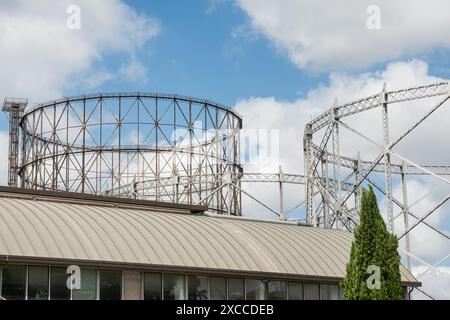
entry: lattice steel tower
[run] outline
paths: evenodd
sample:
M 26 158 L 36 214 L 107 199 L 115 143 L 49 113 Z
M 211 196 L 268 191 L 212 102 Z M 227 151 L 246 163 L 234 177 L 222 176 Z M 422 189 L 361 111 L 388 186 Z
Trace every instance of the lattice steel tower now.
M 8 158 L 9 162 L 8 169 L 8 186 L 13 187 L 18 187 L 19 156 L 19 148 L 20 144 L 19 139 L 19 124 L 23 115 L 28 102 L 28 99 L 16 98 L 5 98 L 2 111 L 9 113 L 9 153 Z

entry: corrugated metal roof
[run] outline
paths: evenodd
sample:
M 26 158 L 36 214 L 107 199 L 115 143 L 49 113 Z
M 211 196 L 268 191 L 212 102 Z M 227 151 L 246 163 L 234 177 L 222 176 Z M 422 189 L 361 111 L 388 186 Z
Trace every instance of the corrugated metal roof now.
M 39 201 L 0 196 L 0 255 L 31 257 L 71 260 L 85 260 L 107 262 L 230 270 L 242 272 L 274 273 L 318 277 L 342 278 L 345 274 L 345 266 L 349 256 L 353 235 L 344 231 L 318 229 L 304 226 L 237 219 L 228 219 L 202 215 L 167 213 L 156 210 L 145 210 L 138 208 L 121 208 L 91 204 L 76 204 L 72 202 Z M 402 267 L 402 281 L 417 282 L 407 270 Z

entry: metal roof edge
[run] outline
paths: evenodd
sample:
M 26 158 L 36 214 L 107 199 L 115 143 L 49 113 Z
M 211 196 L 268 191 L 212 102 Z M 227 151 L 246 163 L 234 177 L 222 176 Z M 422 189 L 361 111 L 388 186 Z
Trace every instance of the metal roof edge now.
M 313 226 L 309 224 L 304 222 L 298 221 L 289 221 L 273 220 L 260 218 L 256 218 L 243 216 L 241 216 L 223 215 L 207 212 L 205 212 L 204 215 L 205 216 L 213 218 L 224 219 L 229 219 L 241 221 L 261 222 L 266 223 L 280 224 L 289 225 L 295 225 L 300 226 L 311 227 Z
M 136 208 L 141 209 L 156 209 L 154 208 L 173 209 L 183 211 L 188 211 L 189 213 L 196 214 L 202 213 L 206 211 L 208 207 L 200 205 L 180 204 L 166 202 L 147 200 L 143 200 L 123 198 L 85 194 L 71 192 L 53 191 L 35 190 L 0 186 L 0 198 L 5 197 L 11 197 L 24 198 L 32 200 L 42 200 L 63 202 L 81 204 L 85 202 L 84 204 L 97 205 L 110 205 L 116 207 Z

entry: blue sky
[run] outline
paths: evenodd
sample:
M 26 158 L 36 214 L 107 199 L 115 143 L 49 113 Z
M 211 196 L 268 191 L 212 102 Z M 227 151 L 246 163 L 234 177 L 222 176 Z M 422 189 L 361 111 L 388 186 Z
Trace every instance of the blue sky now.
M 162 1 L 126 0 L 127 4 L 138 12 L 155 18 L 159 21 L 161 28 L 159 34 L 148 42 L 139 50 L 135 52 L 136 57 L 146 68 L 148 73 L 145 81 L 128 81 L 127 79 L 115 78 L 95 88 L 95 91 L 144 91 L 174 93 L 210 99 L 232 106 L 240 99 L 251 97 L 274 97 L 280 100 L 294 100 L 304 97 L 311 90 L 322 84 L 328 84 L 328 73 L 314 70 L 301 69 L 261 33 L 251 28 L 249 16 L 232 1 L 221 1 L 211 10 L 211 1 L 206 0 L 176 1 L 172 0 Z M 450 78 L 450 69 L 449 52 L 447 48 L 434 47 L 423 51 L 402 55 L 393 59 L 385 59 L 358 69 L 338 68 L 332 71 L 352 73 L 371 72 L 384 69 L 388 62 L 401 59 L 416 58 L 427 62 L 430 74 L 444 78 Z M 125 58 L 125 54 L 105 54 L 93 64 L 92 69 L 115 69 Z M 65 95 L 77 95 L 94 89 L 75 86 L 66 90 Z
M 204 0 L 184 1 L 127 1 L 127 3 L 141 13 L 158 18 L 162 29 L 155 38 L 150 40 L 136 55 L 139 60 L 148 70 L 148 79 L 143 83 L 135 83 L 118 79 L 111 80 L 97 88 L 100 91 L 144 91 L 174 93 L 210 99 L 232 106 L 238 99 L 256 96 L 272 96 L 282 99 L 294 100 L 303 95 L 319 82 L 327 81 L 326 75 L 310 72 L 303 72 L 284 56 L 269 42 L 260 35 L 255 35 L 233 37 L 234 30 L 248 23 L 248 18 L 243 11 L 231 2 L 221 4 L 208 13 L 209 2 Z M 113 69 L 125 56 L 112 53 L 96 63 L 95 67 Z M 77 88 L 67 93 L 69 94 L 80 94 Z
M 280 164 L 290 173 L 303 173 L 302 139 L 305 122 L 330 108 L 335 98 L 343 103 L 379 92 L 386 81 L 389 90 L 433 83 L 450 79 L 450 2 L 446 0 L 431 0 L 421 7 L 408 0 L 378 0 L 380 28 L 370 29 L 365 21 L 372 15 L 365 10 L 372 4 L 371 0 L 317 1 L 285 0 L 134 0 L 115 0 L 91 1 L 87 0 L 35 1 L 18 0 L 0 2 L 0 70 L 6 75 L 0 79 L 0 97 L 11 96 L 29 97 L 30 105 L 64 96 L 101 92 L 141 91 L 179 94 L 212 100 L 234 108 L 243 115 L 245 127 L 280 130 L 279 159 L 270 165 L 251 168 L 255 171 L 275 172 Z M 435 117 L 427 127 L 427 136 L 412 137 L 410 149 L 404 149 L 417 163 L 450 164 L 450 154 L 442 151 L 448 143 L 448 112 Z M 66 30 L 67 6 L 74 3 L 81 8 L 81 30 Z M 407 106 L 393 121 L 393 131 L 424 113 L 423 109 Z M 423 246 L 417 250 L 432 261 L 435 257 L 430 251 L 442 243 L 419 230 L 421 235 L 415 240 Z M 6 164 L 7 142 L 5 133 L 8 129 L 6 115 L 0 115 L 1 161 Z M 418 197 L 431 189 L 433 184 L 417 179 L 410 187 L 411 198 Z M 256 186 L 252 191 L 262 198 L 276 202 L 273 190 Z M 356 141 L 349 141 L 342 149 L 351 157 L 359 150 L 368 151 Z M 287 208 L 296 204 L 304 191 L 292 190 L 286 193 Z M 450 219 L 446 218 L 432 220 L 446 230 L 450 230 Z M 369 118 L 361 122 L 369 132 L 379 118 Z M 441 286 L 442 295 L 448 297 L 448 286 Z M 0 168 L 1 178 L 6 176 L 5 165 Z M 439 199 L 431 197 L 429 206 Z M 395 179 L 394 188 L 398 189 L 399 183 Z M 448 242 L 442 247 L 448 251 Z

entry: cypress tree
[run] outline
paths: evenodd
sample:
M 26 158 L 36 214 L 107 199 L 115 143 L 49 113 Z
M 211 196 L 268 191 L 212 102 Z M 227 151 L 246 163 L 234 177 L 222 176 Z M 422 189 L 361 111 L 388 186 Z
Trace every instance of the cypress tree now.
M 397 251 L 398 243 L 397 236 L 392 234 L 388 231 L 379 211 L 375 194 L 371 186 L 368 190 L 363 189 L 361 201 L 360 221 L 354 232 L 354 240 L 351 248 L 350 259 L 346 267 L 346 276 L 343 281 L 344 295 L 344 299 L 349 300 L 387 300 L 402 299 L 403 293 L 402 293 L 400 273 L 400 257 Z M 380 289 L 375 288 L 369 289 L 367 281 L 374 272 L 367 268 L 372 265 L 379 267 L 380 273 Z

